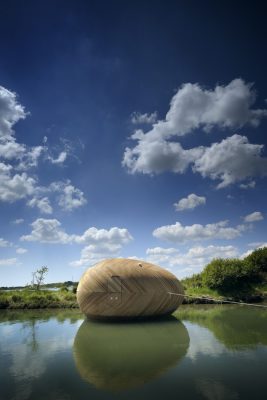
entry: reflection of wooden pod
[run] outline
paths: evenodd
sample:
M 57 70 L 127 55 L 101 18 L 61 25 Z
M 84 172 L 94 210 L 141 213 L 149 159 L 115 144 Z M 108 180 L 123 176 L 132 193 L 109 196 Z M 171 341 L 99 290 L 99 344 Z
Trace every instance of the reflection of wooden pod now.
M 108 259 L 97 264 L 86 271 L 80 281 L 77 290 L 77 298 L 81 311 L 85 313 L 88 317 L 105 319 L 112 318 L 128 318 L 156 316 L 172 314 L 183 301 L 183 287 L 174 275 L 158 266 L 146 262 L 129 259 Z M 181 296 L 170 295 L 170 292 L 180 294 Z
M 178 363 L 186 355 L 189 345 L 189 335 L 184 325 L 173 317 L 169 317 L 169 320 L 161 320 L 145 322 L 131 323 L 105 323 L 85 320 L 80 327 L 75 338 L 73 348 L 73 353 L 77 368 L 82 378 L 99 389 L 114 391 L 119 391 L 137 387 L 156 378 Z

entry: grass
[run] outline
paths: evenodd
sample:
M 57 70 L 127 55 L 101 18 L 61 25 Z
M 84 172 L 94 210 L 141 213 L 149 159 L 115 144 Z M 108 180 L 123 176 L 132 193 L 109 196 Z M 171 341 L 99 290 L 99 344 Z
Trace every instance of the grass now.
M 65 290 L 60 290 L 55 292 L 44 290 L 32 290 L 26 289 L 24 290 L 20 290 L 0 291 L 0 309 L 25 309 L 48 308 L 77 308 L 76 294 Z
M 186 295 L 191 296 L 185 299 L 185 303 L 200 303 L 209 302 L 204 299 L 206 298 L 211 298 L 218 302 L 225 300 L 239 301 L 248 302 L 258 302 L 264 300 L 267 296 L 267 282 L 260 283 L 247 285 L 243 285 L 242 287 L 223 292 L 218 290 L 212 289 L 202 285 L 196 285 L 191 282 L 189 278 L 188 280 L 182 281 Z

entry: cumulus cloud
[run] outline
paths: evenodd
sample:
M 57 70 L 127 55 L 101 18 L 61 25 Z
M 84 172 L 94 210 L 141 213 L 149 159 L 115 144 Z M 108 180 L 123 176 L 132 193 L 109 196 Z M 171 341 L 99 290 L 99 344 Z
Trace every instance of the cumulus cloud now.
M 100 242 L 103 247 L 108 246 L 110 251 L 117 251 L 119 245 L 128 243 L 132 238 L 130 234 L 127 229 L 123 229 L 115 227 L 113 227 L 109 230 L 103 229 L 99 229 L 92 227 L 85 231 L 82 235 L 74 235 L 74 241 L 79 244 L 83 244 L 90 243 L 91 245 L 100 244 Z
M 168 138 L 172 136 L 181 136 L 189 133 L 193 130 L 199 128 L 209 131 L 216 126 L 222 128 L 239 128 L 247 124 L 254 126 L 258 126 L 261 119 L 267 115 L 267 109 L 251 109 L 256 99 L 256 94 L 251 83 L 247 83 L 240 79 L 234 79 L 227 85 L 216 85 L 213 90 L 209 90 L 202 87 L 198 84 L 186 83 L 181 86 L 171 100 L 169 109 L 164 120 L 158 120 L 150 131 L 145 134 L 148 136 L 154 136 L 154 138 Z
M 58 195 L 58 204 L 63 210 L 70 211 L 85 204 L 86 200 L 84 197 L 83 192 L 73 186 L 69 180 L 65 183 L 56 182 L 54 187 L 58 186 L 56 190 L 52 190 L 52 185 L 45 187 L 39 185 L 36 175 L 31 174 L 30 169 L 37 167 L 41 156 L 43 161 L 47 160 L 51 163 L 57 165 L 62 165 L 66 159 L 68 155 L 73 153 L 73 144 L 68 140 L 60 137 L 60 146 L 50 149 L 47 144 L 47 137 L 44 137 L 42 145 L 31 147 L 16 141 L 15 133 L 12 127 L 21 119 L 25 119 L 27 115 L 24 108 L 18 101 L 16 93 L 10 91 L 0 86 L 0 201 L 11 202 L 26 198 L 28 207 L 37 207 L 42 213 L 51 214 L 52 208 L 50 200 L 47 195 L 56 191 Z
M 183 149 L 179 142 L 171 142 L 161 139 L 154 140 L 150 142 L 146 137 L 139 136 L 139 134 L 136 134 L 136 139 L 138 140 L 138 144 L 132 149 L 126 147 L 122 164 L 124 167 L 128 168 L 129 172 L 133 174 L 136 173 L 150 174 L 150 175 L 162 173 L 167 171 L 171 171 L 175 173 L 184 173 L 190 164 L 194 162 L 197 158 L 203 154 L 203 147 L 197 147 L 187 150 Z
M 0 162 L 0 200 L 11 203 L 17 200 L 22 199 L 33 194 L 36 184 L 36 180 L 25 173 L 19 174 L 12 174 L 12 166 Z
M 52 207 L 48 198 L 49 197 L 38 198 L 34 197 L 26 203 L 30 207 L 37 207 L 40 211 L 42 213 L 47 214 L 51 214 L 53 211 Z
M 124 228 L 113 227 L 108 230 L 106 229 L 98 229 L 94 227 L 90 227 L 82 235 L 70 234 L 66 233 L 57 219 L 46 219 L 40 218 L 31 223 L 32 229 L 30 235 L 23 235 L 19 240 L 26 241 L 32 241 L 55 244 L 57 243 L 64 244 L 76 243 L 77 244 L 86 245 L 82 251 L 80 260 L 74 261 L 70 264 L 74 266 L 79 266 L 95 262 L 98 260 L 109 257 L 113 257 L 118 254 L 122 247 L 128 243 L 133 239 L 128 230 Z
M 267 158 L 261 157 L 264 145 L 251 144 L 246 137 L 236 134 L 223 140 L 219 143 L 214 143 L 208 148 L 203 149 L 203 152 L 201 156 L 195 160 L 193 170 L 200 173 L 204 177 L 208 177 L 214 180 L 220 179 L 222 181 L 216 188 L 222 188 L 239 181 L 241 181 L 254 176 L 263 176 L 267 175 Z
M 264 219 L 264 218 L 261 212 L 257 211 L 254 212 L 250 214 L 249 214 L 243 218 L 244 220 L 244 222 L 249 223 L 259 221 Z
M 185 149 L 175 140 L 169 140 L 189 133 L 198 128 L 210 131 L 213 127 L 226 128 L 237 128 L 248 124 L 255 127 L 259 124 L 261 119 L 267 115 L 267 109 L 252 109 L 256 96 L 251 84 L 246 83 L 241 79 L 236 79 L 225 86 L 218 85 L 212 90 L 207 90 L 196 84 L 185 84 L 177 92 L 171 101 L 170 108 L 164 120 L 160 120 L 153 124 L 153 128 L 145 133 L 141 128 L 135 131 L 131 139 L 138 142 L 134 147 L 125 149 L 122 164 L 131 173 L 157 174 L 166 171 L 171 171 L 175 173 L 184 173 L 190 164 L 194 172 L 214 180 L 221 180 L 217 188 L 224 187 L 236 182 L 259 176 L 267 175 L 267 159 L 262 157 L 263 145 L 251 144 L 245 136 L 235 135 L 231 136 L 219 143 L 214 143 L 209 147 L 200 146 L 193 148 Z
M 242 225 L 235 227 L 228 227 L 228 221 L 221 221 L 216 223 L 204 225 L 199 224 L 195 224 L 188 226 L 184 226 L 179 222 L 177 222 L 173 225 L 162 226 L 158 228 L 153 231 L 153 236 L 159 239 L 174 243 L 182 243 L 191 240 L 223 239 L 230 240 L 228 239 L 233 239 L 241 235 L 241 232 L 246 228 Z
M 133 112 L 131 115 L 131 122 L 134 124 L 152 124 L 156 122 L 157 120 L 157 112 L 154 112 L 150 114 L 146 113 L 142 114 L 139 112 Z
M 17 102 L 17 97 L 16 93 L 10 91 L 4 87 L 0 86 L 0 139 L 10 139 L 14 133 L 12 129 L 14 124 L 15 124 L 21 119 L 25 119 L 27 114 L 23 106 Z
M 2 142 L 0 142 L 0 157 L 9 160 L 16 158 L 17 158 L 21 159 L 26 150 L 26 149 L 25 145 L 17 143 L 13 138 L 8 139 L 10 140 L 6 140 Z
M 0 267 L 3 266 L 7 266 L 16 265 L 18 261 L 17 258 L 11 258 L 7 259 L 0 259 Z
M 56 219 L 49 219 L 39 218 L 31 224 L 32 228 L 32 232 L 28 235 L 23 235 L 19 240 L 26 241 L 35 241 L 43 243 L 60 243 L 64 244 L 72 242 L 72 236 L 68 235 L 61 227 L 61 223 Z
M 74 267 L 89 266 L 101 261 L 107 258 L 112 258 L 118 255 L 119 251 L 122 247 L 122 245 L 116 245 L 116 251 L 113 246 L 109 246 L 108 244 L 98 244 L 96 245 L 90 245 L 86 246 L 82 249 L 80 258 L 81 259 L 70 262 L 70 265 Z
M 50 188 L 52 192 L 58 192 L 59 194 L 58 199 L 58 203 L 61 208 L 66 211 L 71 211 L 86 204 L 87 202 L 86 198 L 84 197 L 84 193 L 79 189 L 74 187 L 68 179 L 66 182 L 58 181 L 60 182 L 55 182 L 50 185 Z
M 82 244 L 87 244 L 82 250 L 80 259 L 70 263 L 71 266 L 75 266 L 77 267 L 85 265 L 92 265 L 104 259 L 113 257 L 118 256 L 120 251 L 124 245 L 128 244 L 133 238 L 127 229 L 123 228 L 112 227 L 108 230 L 104 229 L 98 229 L 94 227 L 91 227 L 84 232 L 84 234 L 80 236 L 76 235 L 73 239 L 75 243 Z
M 200 205 L 202 205 L 206 204 L 206 197 L 202 196 L 199 196 L 193 193 L 191 194 L 190 194 L 185 198 L 180 199 L 177 203 L 174 203 L 175 210 L 177 211 L 181 211 L 189 209 L 193 209 Z
M 164 248 L 160 247 L 150 248 L 146 249 L 147 261 L 167 267 L 177 274 L 180 278 L 200 272 L 204 267 L 207 264 L 214 258 L 227 258 L 238 257 L 239 254 L 237 248 L 233 246 L 218 246 L 210 245 L 206 247 L 200 246 L 191 247 L 191 248 L 184 252 L 174 248 Z
M 140 172 L 146 174 L 161 173 L 167 171 L 171 171 L 175 173 L 184 173 L 191 164 L 194 173 L 200 173 L 202 177 L 221 181 L 217 186 L 218 190 L 240 181 L 243 181 L 249 178 L 267 175 L 267 158 L 262 156 L 264 145 L 250 144 L 247 137 L 236 134 L 225 139 L 218 143 L 214 143 L 209 147 L 201 146 L 185 150 L 178 142 L 158 141 L 148 143 L 144 140 L 140 140 L 137 146 L 132 149 L 126 149 L 124 156 L 123 165 L 129 168 L 130 173 Z

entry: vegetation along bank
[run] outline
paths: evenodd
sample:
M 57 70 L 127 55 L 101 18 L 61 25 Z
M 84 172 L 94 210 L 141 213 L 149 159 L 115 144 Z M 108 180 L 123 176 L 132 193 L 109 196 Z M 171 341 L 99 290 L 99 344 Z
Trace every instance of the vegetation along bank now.
M 267 246 L 256 250 L 242 260 L 238 259 L 214 259 L 207 265 L 201 273 L 193 275 L 192 277 L 182 280 L 186 295 L 184 303 L 220 303 L 226 300 L 245 302 L 259 302 L 267 300 Z M 78 308 L 76 297 L 76 293 L 77 283 L 73 282 L 60 283 L 27 287 L 23 289 L 7 290 L 4 289 L 0 290 L 0 309 L 25 309 L 48 308 Z M 57 290 L 46 290 L 53 288 Z

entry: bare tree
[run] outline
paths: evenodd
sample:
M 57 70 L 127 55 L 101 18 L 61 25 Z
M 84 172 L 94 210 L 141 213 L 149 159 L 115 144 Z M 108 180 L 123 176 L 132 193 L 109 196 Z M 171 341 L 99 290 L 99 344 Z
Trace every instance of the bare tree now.
M 45 276 L 48 271 L 48 267 L 46 266 L 42 266 L 41 268 L 36 270 L 36 271 L 32 273 L 32 281 L 31 283 L 33 287 L 37 290 L 39 290 L 41 285 L 44 283 Z

